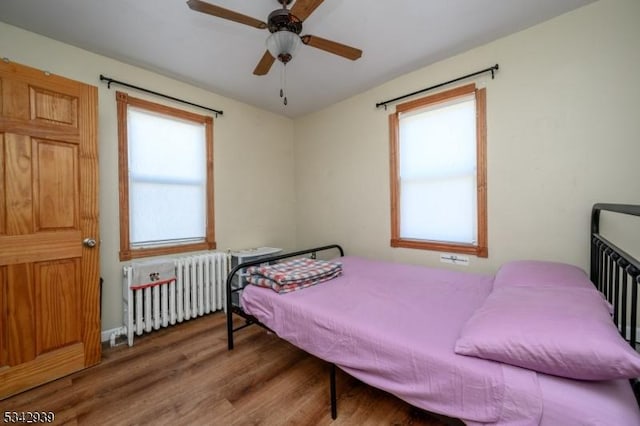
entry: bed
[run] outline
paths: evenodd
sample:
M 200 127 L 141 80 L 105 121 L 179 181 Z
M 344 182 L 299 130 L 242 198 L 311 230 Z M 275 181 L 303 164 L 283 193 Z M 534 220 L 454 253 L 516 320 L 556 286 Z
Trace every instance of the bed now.
M 640 424 L 640 412 L 634 391 L 636 377 L 640 376 L 640 357 L 633 348 L 636 343 L 637 287 L 640 283 L 638 261 L 599 233 L 600 211 L 640 216 L 640 206 L 596 204 L 592 211 L 590 280 L 579 268 L 554 262 L 518 261 L 503 265 L 495 276 L 378 261 L 352 256 L 345 256 L 340 246 L 330 245 L 273 257 L 268 262 L 283 262 L 288 259 L 334 251 L 342 267 L 343 274 L 326 282 L 284 295 L 263 287 L 249 286 L 242 291 L 241 306 L 231 305 L 231 277 L 241 269 L 254 266 L 266 260 L 239 265 L 229 276 L 227 291 L 229 349 L 233 349 L 233 333 L 250 324 L 262 325 L 298 347 L 328 362 L 369 385 L 385 390 L 419 408 L 460 420 L 469 425 L 493 424 L 550 425 L 633 425 Z M 331 382 L 332 418 L 336 416 L 335 371 L 332 367 Z M 241 315 L 246 323 L 234 329 L 231 315 Z M 537 339 L 531 348 L 531 335 Z

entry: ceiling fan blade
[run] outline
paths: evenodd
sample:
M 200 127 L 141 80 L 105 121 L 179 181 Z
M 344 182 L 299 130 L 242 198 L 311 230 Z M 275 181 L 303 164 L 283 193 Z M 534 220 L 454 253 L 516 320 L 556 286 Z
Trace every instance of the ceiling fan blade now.
M 276 59 L 271 55 L 267 49 L 262 57 L 253 72 L 254 75 L 266 75 L 269 71 Z
M 290 11 L 295 16 L 302 21 L 306 20 L 308 17 L 324 0 L 296 0 Z
M 358 49 L 336 42 L 319 37 L 310 35 L 306 35 L 301 37 L 303 43 L 305 44 L 351 60 L 356 60 L 361 57 L 362 51 Z
M 263 29 L 267 28 L 267 24 L 264 22 L 246 15 L 241 14 L 200 0 L 188 0 L 187 4 L 190 9 L 203 13 L 215 16 L 224 19 L 251 26 L 259 29 Z

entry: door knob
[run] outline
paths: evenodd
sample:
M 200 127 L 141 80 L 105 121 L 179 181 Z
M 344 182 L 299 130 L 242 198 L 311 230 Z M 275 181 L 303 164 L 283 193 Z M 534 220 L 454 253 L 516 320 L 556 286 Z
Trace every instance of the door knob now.
M 83 241 L 84 246 L 89 247 L 87 248 L 92 248 L 96 246 L 96 240 L 92 238 L 85 238 Z

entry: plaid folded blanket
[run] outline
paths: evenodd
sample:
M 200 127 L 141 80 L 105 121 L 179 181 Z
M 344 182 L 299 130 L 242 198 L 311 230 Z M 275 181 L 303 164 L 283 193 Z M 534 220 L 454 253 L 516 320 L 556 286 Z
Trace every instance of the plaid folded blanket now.
M 342 266 L 340 262 L 319 260 L 302 258 L 267 266 L 256 266 L 247 268 L 248 278 L 249 283 L 260 286 L 270 288 L 279 293 L 284 293 L 308 287 L 339 276 L 342 272 Z

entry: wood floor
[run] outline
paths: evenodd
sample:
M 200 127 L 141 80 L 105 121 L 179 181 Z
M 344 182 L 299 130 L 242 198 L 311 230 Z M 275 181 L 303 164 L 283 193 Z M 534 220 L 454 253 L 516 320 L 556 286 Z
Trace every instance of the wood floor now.
M 338 370 L 337 380 L 338 418 L 332 422 L 329 409 L 328 364 L 307 354 L 257 326 L 246 328 L 236 334 L 236 349 L 227 352 L 225 318 L 223 314 L 214 314 L 136 338 L 133 349 L 125 345 L 103 350 L 103 361 L 99 365 L 15 396 L 0 402 L 0 411 L 51 411 L 55 413 L 55 424 L 108 425 L 148 424 L 159 425 L 417 425 L 442 426 L 442 421 L 388 394 L 363 384 Z

